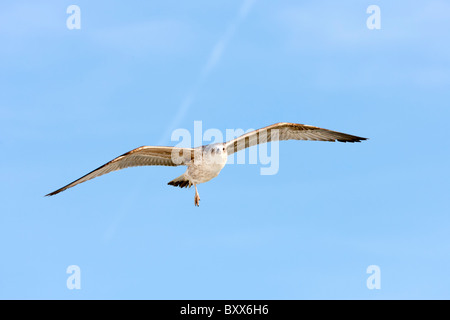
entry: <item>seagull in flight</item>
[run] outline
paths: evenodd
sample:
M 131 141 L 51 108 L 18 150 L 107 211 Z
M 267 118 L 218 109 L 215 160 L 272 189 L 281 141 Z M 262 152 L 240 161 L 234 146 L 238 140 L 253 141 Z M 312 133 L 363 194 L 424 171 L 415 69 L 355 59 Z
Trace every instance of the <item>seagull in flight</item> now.
M 156 146 L 143 146 L 132 150 L 116 158 L 78 179 L 61 188 L 46 195 L 52 196 L 84 182 L 108 173 L 129 167 L 144 166 L 187 166 L 187 171 L 167 184 L 181 188 L 195 186 L 195 192 L 194 205 L 199 206 L 200 197 L 197 189 L 197 185 L 208 181 L 216 177 L 226 164 L 228 156 L 249 147 L 273 141 L 294 140 L 305 140 L 337 142 L 360 142 L 368 139 L 365 138 L 308 125 L 292 123 L 277 123 L 266 127 L 246 133 L 232 140 L 222 143 L 215 143 L 194 148 L 187 148 Z

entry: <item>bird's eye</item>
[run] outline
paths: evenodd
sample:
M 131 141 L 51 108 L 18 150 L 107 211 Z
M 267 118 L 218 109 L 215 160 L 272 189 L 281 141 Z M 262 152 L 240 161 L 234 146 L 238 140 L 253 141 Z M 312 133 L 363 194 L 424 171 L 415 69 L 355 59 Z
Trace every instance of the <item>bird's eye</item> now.
M 225 147 L 224 146 L 222 150 L 225 151 Z

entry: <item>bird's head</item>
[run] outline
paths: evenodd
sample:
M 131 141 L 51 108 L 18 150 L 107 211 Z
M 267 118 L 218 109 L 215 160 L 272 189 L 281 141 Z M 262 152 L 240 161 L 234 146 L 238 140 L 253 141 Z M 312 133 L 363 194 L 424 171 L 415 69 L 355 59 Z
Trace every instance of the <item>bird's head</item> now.
M 214 162 L 221 163 L 226 162 L 228 154 L 227 155 L 227 150 L 225 144 L 226 143 L 216 143 L 208 145 L 205 149 L 204 153 L 207 159 Z
M 208 146 L 208 152 L 212 154 L 213 155 L 220 155 L 224 153 L 226 154 L 226 148 L 224 143 L 216 143 Z

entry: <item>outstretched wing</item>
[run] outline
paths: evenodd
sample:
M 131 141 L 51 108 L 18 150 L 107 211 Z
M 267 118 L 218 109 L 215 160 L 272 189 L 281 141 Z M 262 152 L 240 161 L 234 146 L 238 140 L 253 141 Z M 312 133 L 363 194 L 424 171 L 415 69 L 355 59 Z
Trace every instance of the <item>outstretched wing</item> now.
M 193 159 L 194 149 L 188 148 L 165 147 L 153 146 L 143 146 L 130 151 L 114 159 L 89 173 L 82 177 L 59 189 L 46 195 L 47 196 L 52 196 L 79 184 L 94 178 L 111 172 L 130 167 L 141 166 L 172 166 L 185 165 Z
M 266 143 L 271 141 L 294 140 L 307 140 L 320 141 L 359 142 L 368 139 L 360 137 L 308 125 L 291 123 L 277 123 L 272 125 L 247 133 L 235 139 L 228 141 L 226 144 L 227 151 L 229 155 L 249 147 L 259 144 Z

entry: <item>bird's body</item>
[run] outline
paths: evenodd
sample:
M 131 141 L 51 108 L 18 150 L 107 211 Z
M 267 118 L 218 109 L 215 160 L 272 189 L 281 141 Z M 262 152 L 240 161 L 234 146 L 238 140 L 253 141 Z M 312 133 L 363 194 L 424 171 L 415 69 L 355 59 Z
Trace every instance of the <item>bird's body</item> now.
M 198 206 L 200 198 L 196 186 L 217 177 L 227 162 L 228 155 L 258 144 L 283 140 L 306 140 L 352 142 L 359 142 L 367 139 L 364 138 L 307 125 L 291 123 L 278 123 L 245 134 L 237 138 L 224 143 L 216 143 L 194 148 L 161 147 L 153 146 L 146 146 L 134 149 L 116 158 L 75 181 L 47 195 L 51 196 L 86 181 L 107 173 L 129 167 L 150 165 L 173 166 L 186 165 L 187 169 L 185 173 L 169 182 L 168 184 L 181 188 L 195 186 L 195 205 Z
M 213 144 L 200 148 L 199 152 L 199 156 L 197 159 L 194 155 L 194 159 L 187 165 L 187 169 L 185 175 L 193 184 L 198 184 L 206 182 L 218 176 L 220 172 L 224 167 L 227 161 L 228 156 L 226 150 L 223 143 Z
M 200 198 L 196 186 L 201 183 L 207 182 L 218 176 L 220 172 L 224 167 L 227 161 L 228 156 L 226 148 L 224 143 L 218 143 L 200 147 L 194 149 L 194 156 L 192 160 L 186 164 L 188 168 L 184 174 L 168 183 L 170 185 L 182 187 L 190 187 L 194 185 L 196 190 L 195 201 L 195 205 L 199 205 Z

